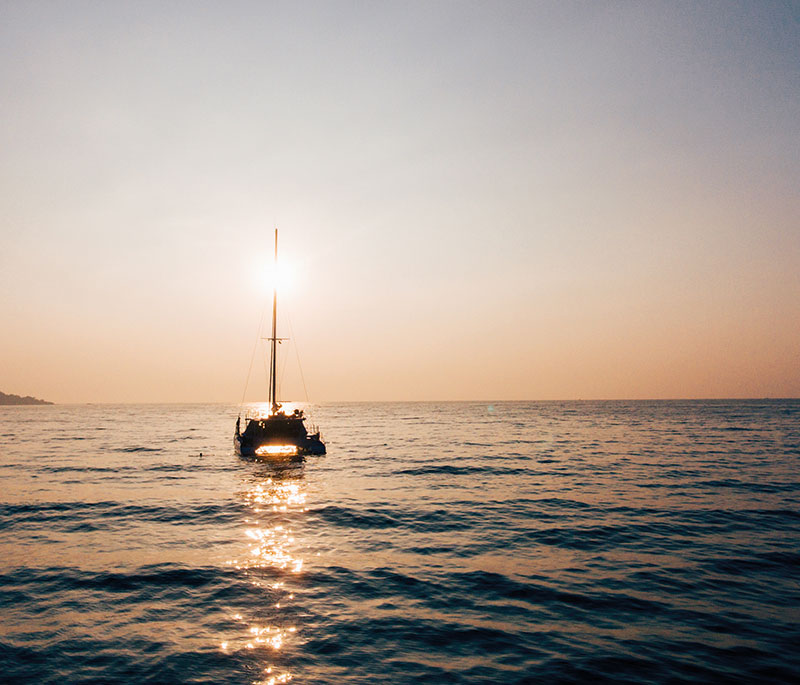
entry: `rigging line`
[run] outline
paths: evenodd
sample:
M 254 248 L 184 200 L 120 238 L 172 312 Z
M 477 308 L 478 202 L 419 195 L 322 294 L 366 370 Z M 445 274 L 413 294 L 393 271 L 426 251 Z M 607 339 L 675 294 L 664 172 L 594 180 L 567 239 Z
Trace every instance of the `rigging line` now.
M 290 334 L 294 342 L 294 346 L 302 383 L 304 392 L 306 404 L 310 402 L 309 397 L 300 359 L 298 342 L 294 333 L 290 315 L 288 309 L 286 311 L 286 316 L 289 324 Z
M 244 404 L 244 402 L 248 386 L 257 347 L 261 336 L 261 332 L 266 309 L 266 300 L 264 306 L 262 309 L 261 316 L 258 327 L 255 342 L 252 351 L 249 365 L 244 389 L 239 407 L 239 415 L 241 415 L 241 409 Z

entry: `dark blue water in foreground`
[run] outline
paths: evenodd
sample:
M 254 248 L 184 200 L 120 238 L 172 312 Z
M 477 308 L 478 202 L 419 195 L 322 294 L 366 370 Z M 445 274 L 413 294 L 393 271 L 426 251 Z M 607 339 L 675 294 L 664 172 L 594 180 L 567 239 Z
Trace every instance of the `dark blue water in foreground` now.
M 231 440 L 236 409 L 225 406 L 70 406 L 0 408 L 0 681 L 11 683 L 526 683 L 799 682 L 800 667 L 800 401 L 741 402 L 600 402 L 469 404 L 356 404 L 318 407 L 314 413 L 329 444 L 329 454 L 294 467 L 242 461 L 233 455 Z

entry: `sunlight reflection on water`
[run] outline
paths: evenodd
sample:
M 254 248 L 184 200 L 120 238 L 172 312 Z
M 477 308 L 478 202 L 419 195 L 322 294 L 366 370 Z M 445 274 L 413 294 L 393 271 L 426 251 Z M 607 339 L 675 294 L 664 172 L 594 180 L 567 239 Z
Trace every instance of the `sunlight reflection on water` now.
M 254 616 L 246 620 L 241 612 L 231 617 L 241 626 L 237 636 L 228 638 L 220 644 L 220 649 L 227 653 L 240 650 L 267 650 L 263 669 L 264 679 L 254 681 L 254 685 L 275 685 L 288 682 L 293 678 L 292 673 L 271 662 L 299 631 L 283 613 L 290 602 L 294 599 L 296 590 L 287 586 L 287 582 L 302 572 L 304 560 L 300 555 L 301 549 L 293 531 L 292 520 L 296 521 L 296 515 L 307 512 L 302 466 L 289 468 L 280 465 L 268 466 L 268 473 L 254 474 L 241 496 L 254 517 L 243 519 L 246 526 L 243 532 L 247 546 L 247 554 L 240 558 L 228 560 L 227 565 L 246 572 L 250 577 L 253 585 L 264 589 L 264 603 L 242 611 Z M 268 620 L 263 616 L 267 608 Z

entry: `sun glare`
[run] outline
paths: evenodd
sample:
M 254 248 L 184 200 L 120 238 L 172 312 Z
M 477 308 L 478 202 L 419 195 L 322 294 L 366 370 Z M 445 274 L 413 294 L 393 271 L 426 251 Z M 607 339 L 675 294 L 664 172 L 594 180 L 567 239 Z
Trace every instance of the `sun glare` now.
M 283 258 L 277 266 L 271 262 L 268 263 L 260 269 L 258 277 L 263 294 L 271 294 L 276 287 L 279 294 L 284 294 L 292 290 L 295 282 L 295 270 L 292 264 L 288 263 Z
M 298 447 L 295 445 L 264 445 L 256 449 L 256 454 L 259 456 L 293 456 L 298 454 Z

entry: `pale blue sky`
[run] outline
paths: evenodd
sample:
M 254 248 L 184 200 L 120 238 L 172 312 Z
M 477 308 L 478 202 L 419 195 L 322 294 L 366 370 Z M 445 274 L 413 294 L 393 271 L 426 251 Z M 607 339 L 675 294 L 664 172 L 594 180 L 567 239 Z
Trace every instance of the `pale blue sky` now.
M 800 4 L 785 2 L 517 3 L 5 2 L 0 5 L 0 248 L 0 390 L 70 401 L 238 401 L 261 308 L 255 273 L 268 259 L 272 226 L 279 225 L 284 256 L 299 270 L 296 286 L 287 296 L 312 399 L 410 399 L 766 396 L 800 395 Z M 299 389 L 288 371 L 286 395 Z

